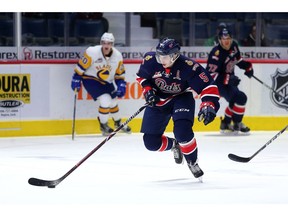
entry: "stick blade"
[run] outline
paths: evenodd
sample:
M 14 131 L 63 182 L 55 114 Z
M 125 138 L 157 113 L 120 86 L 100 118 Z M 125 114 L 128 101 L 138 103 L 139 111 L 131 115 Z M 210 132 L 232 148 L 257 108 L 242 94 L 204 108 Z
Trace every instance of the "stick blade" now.
M 250 161 L 252 159 L 250 157 L 246 158 L 248 157 L 241 157 L 234 154 L 230 154 L 232 153 L 228 154 L 228 158 L 234 161 L 239 162 L 246 163 Z
M 36 178 L 30 178 L 28 181 L 29 184 L 35 186 L 42 186 L 46 187 L 45 186 L 49 188 L 55 188 L 56 186 L 59 182 L 60 181 L 54 180 L 55 181 L 44 180 Z

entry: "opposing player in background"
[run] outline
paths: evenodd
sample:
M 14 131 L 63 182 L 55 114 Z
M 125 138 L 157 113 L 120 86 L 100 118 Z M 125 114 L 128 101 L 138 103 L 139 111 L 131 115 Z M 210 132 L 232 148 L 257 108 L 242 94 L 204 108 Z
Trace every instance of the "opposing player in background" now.
M 100 45 L 92 46 L 87 48 L 84 54 L 75 67 L 71 85 L 72 89 L 79 91 L 82 83 L 87 92 L 91 95 L 94 101 L 99 100 L 99 106 L 98 111 L 99 115 L 98 118 L 100 125 L 100 129 L 103 135 L 107 135 L 114 131 L 108 124 L 110 113 L 114 121 L 114 127 L 116 128 L 120 126 L 121 122 L 117 98 L 120 98 L 124 96 L 126 91 L 125 70 L 123 62 L 123 58 L 121 54 L 114 46 L 115 39 L 112 33 L 104 33 L 101 38 Z M 128 126 L 124 126 L 122 130 L 123 132 L 130 133 L 132 129 Z
M 142 123 L 141 130 L 145 147 L 151 151 L 157 151 L 161 152 L 171 150 L 173 151 L 175 162 L 180 165 L 183 161 L 183 155 L 187 162 L 189 168 L 195 178 L 202 178 L 203 172 L 198 163 L 198 149 L 196 139 L 192 128 L 194 123 L 195 103 L 192 90 L 200 95 L 202 102 L 199 108 L 198 119 L 206 125 L 213 121 L 219 108 L 219 95 L 217 86 L 213 84 L 214 81 L 208 72 L 198 63 L 180 54 L 180 45 L 175 39 L 165 38 L 160 41 L 156 48 L 156 52 L 147 52 L 137 73 L 137 80 L 142 86 L 144 97 L 149 105 L 145 110 Z M 174 138 L 163 135 L 171 117 L 174 124 L 173 132 Z
M 245 70 L 244 74 L 250 78 L 253 76 L 253 68 L 251 63 L 242 59 L 238 45 L 233 39 L 231 33 L 227 28 L 223 28 L 219 33 L 218 40 L 219 38 L 219 44 L 212 48 L 209 54 L 206 68 L 210 73 L 213 78 L 216 82 L 219 89 L 220 95 L 225 98 L 229 105 L 225 108 L 224 119 L 221 119 L 221 123 L 220 128 L 221 132 L 238 132 L 240 131 L 246 133 L 250 132 L 250 128 L 248 127 L 242 122 L 245 111 L 245 106 L 247 101 L 247 97 L 244 92 L 239 90 L 238 86 L 241 80 L 235 74 L 234 70 L 236 65 L 241 69 Z

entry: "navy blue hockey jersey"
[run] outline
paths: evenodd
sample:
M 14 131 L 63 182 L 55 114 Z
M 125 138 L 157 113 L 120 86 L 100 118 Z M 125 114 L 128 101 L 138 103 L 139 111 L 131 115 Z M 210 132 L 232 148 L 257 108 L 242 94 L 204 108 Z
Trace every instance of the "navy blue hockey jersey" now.
M 162 106 L 166 104 L 174 97 L 185 92 L 196 92 L 201 98 L 202 102 L 207 101 L 213 102 L 215 106 L 216 112 L 219 108 L 219 97 L 218 87 L 214 84 L 214 80 L 206 70 L 200 64 L 195 61 L 188 58 L 182 55 L 176 60 L 171 68 L 165 68 L 157 62 L 155 55 L 157 54 L 154 52 L 149 52 L 144 55 L 143 61 L 137 73 L 137 81 L 142 85 L 143 89 L 148 88 L 152 88 L 156 95 L 160 96 L 160 102 L 157 103 L 157 106 Z
M 242 59 L 240 51 L 238 45 L 235 41 L 233 41 L 229 50 L 226 50 L 222 48 L 220 44 L 217 45 L 213 47 L 213 48 L 209 54 L 206 68 L 210 73 L 210 74 L 216 82 L 217 83 L 222 83 L 226 85 L 228 84 L 230 76 L 234 75 L 235 65 L 242 69 L 245 69 L 246 71 L 251 70 L 252 66 L 253 65 L 249 62 Z

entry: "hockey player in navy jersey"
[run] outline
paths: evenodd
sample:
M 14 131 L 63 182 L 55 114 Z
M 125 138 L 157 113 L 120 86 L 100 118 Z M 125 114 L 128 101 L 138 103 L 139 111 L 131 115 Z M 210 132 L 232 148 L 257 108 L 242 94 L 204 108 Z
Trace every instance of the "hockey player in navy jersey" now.
M 195 102 L 192 91 L 196 92 L 200 97 L 202 101 L 199 109 L 198 120 L 203 121 L 205 126 L 213 121 L 219 108 L 219 94 L 218 89 L 209 73 L 198 63 L 180 54 L 180 45 L 175 39 L 165 38 L 160 41 L 156 48 L 156 52 L 149 52 L 145 54 L 143 61 L 137 73 L 137 80 L 142 86 L 144 96 L 149 105 L 145 110 L 142 123 L 141 130 L 145 147 L 151 151 L 165 151 L 172 150 L 174 155 L 175 162 L 180 165 L 183 161 L 183 156 L 186 159 L 188 166 L 195 178 L 201 178 L 204 173 L 199 166 L 198 161 L 198 151 L 196 137 L 195 139 L 193 129 L 195 110 Z M 164 135 L 165 129 L 172 117 L 174 125 L 173 131 L 175 139 Z
M 118 104 L 118 99 L 124 96 L 126 91 L 125 70 L 123 62 L 123 58 L 121 54 L 114 46 L 115 39 L 112 33 L 106 33 L 101 36 L 100 45 L 92 46 L 88 47 L 85 52 L 83 57 L 78 62 L 74 69 L 74 73 L 72 78 L 71 89 L 79 91 L 82 83 L 84 87 L 92 97 L 94 101 L 99 100 L 98 114 L 99 112 L 98 118 L 100 125 L 100 130 L 104 136 L 109 135 L 113 130 L 108 124 L 110 113 L 114 121 L 114 127 L 117 128 L 120 126 L 121 122 Z M 131 129 L 129 126 L 125 126 L 121 130 L 126 133 L 131 133 Z
M 219 32 L 218 39 L 220 40 L 218 45 L 214 46 L 209 55 L 206 68 L 210 73 L 213 78 L 216 82 L 219 89 L 220 95 L 225 98 L 228 103 L 228 105 L 225 110 L 224 119 L 221 119 L 220 130 L 222 132 L 240 132 L 248 133 L 250 130 L 242 121 L 245 111 L 245 106 L 247 101 L 247 97 L 245 93 L 239 90 L 238 86 L 241 80 L 235 75 L 234 70 L 236 64 L 240 68 L 245 70 L 244 74 L 250 78 L 253 76 L 253 68 L 251 63 L 242 59 L 239 48 L 237 44 L 233 39 L 230 31 L 226 27 Z

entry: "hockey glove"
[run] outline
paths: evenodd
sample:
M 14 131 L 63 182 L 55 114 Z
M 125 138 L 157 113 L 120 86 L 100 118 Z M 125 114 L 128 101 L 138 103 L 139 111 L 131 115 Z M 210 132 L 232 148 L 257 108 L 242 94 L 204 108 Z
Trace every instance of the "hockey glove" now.
M 245 71 L 244 75 L 245 75 L 249 78 L 250 78 L 254 75 L 254 71 L 253 68 L 249 68 L 249 69 Z
M 202 102 L 200 106 L 200 110 L 198 114 L 198 120 L 200 123 L 203 119 L 204 125 L 210 124 L 208 123 L 212 122 L 215 119 L 216 115 L 215 108 L 214 104 L 211 102 Z
M 72 78 L 71 87 L 73 91 L 76 89 L 78 93 L 79 89 L 80 91 L 81 86 L 82 76 L 81 76 L 76 73 L 75 72 Z
M 149 103 L 150 106 L 155 106 L 160 100 L 159 96 L 157 96 L 153 90 L 152 91 L 151 87 L 145 87 L 143 92 L 146 102 Z
M 121 98 L 122 97 L 125 95 L 126 91 L 126 83 L 125 81 L 121 79 L 122 80 L 116 80 L 117 87 L 117 91 L 116 93 L 117 97 Z
M 236 76 L 235 75 L 231 75 L 228 82 L 228 85 L 233 86 L 238 86 L 241 80 Z

